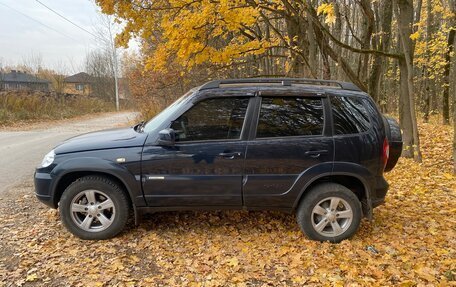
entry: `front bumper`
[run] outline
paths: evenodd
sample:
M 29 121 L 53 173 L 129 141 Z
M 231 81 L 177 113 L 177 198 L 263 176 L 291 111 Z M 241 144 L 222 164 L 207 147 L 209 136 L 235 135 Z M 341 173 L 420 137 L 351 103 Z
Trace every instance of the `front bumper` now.
M 48 173 L 35 172 L 34 176 L 35 194 L 38 199 L 45 204 L 50 207 L 55 208 L 57 207 L 55 203 L 51 194 L 51 187 L 52 179 L 50 174 Z

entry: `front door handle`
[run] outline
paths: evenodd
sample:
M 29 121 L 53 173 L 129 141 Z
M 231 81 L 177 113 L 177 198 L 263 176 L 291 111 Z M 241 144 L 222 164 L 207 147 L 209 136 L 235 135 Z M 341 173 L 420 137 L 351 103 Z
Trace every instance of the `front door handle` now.
M 328 152 L 328 150 L 316 150 L 314 151 L 307 151 L 306 150 L 305 155 L 313 158 L 317 158 L 321 156 L 323 154 L 327 154 Z
M 243 154 L 240 152 L 222 152 L 224 153 L 219 153 L 219 156 L 225 159 L 233 159 L 237 156 L 241 156 Z

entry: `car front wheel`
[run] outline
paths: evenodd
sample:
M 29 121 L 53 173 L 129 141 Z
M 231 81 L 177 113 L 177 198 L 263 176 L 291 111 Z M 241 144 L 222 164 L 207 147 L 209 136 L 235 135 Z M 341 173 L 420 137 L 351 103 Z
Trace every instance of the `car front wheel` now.
M 107 239 L 113 237 L 123 230 L 128 220 L 129 210 L 129 202 L 123 190 L 114 182 L 107 178 L 98 176 L 87 176 L 79 179 L 72 183 L 64 192 L 61 199 L 59 208 L 62 222 L 67 229 L 79 238 L 92 240 Z
M 297 220 L 300 227 L 305 234 L 311 239 L 321 241 L 339 242 L 345 239 L 349 238 L 355 234 L 359 227 L 362 215 L 361 203 L 355 194 L 347 188 L 341 185 L 333 183 L 325 183 L 316 186 L 304 197 L 297 210 Z

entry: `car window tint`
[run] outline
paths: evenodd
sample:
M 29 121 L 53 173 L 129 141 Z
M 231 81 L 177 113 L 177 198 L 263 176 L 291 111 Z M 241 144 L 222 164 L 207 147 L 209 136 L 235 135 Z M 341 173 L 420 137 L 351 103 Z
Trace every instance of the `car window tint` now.
M 198 103 L 172 123 L 171 128 L 175 130 L 176 134 L 176 141 L 180 142 L 189 141 L 214 140 L 227 139 L 239 139 L 240 137 L 245 115 L 249 100 L 249 98 L 245 97 L 241 98 L 232 97 L 228 98 L 216 98 L 204 100 Z
M 323 107 L 321 99 L 298 97 L 263 97 L 262 100 L 260 113 L 256 136 L 257 138 L 274 137 L 298 136 L 313 135 L 321 135 L 323 131 L 324 116 L 323 111 Z
M 351 134 L 360 133 L 368 130 L 370 125 L 369 116 L 367 111 L 361 100 L 357 98 L 338 96 L 334 96 L 336 97 L 331 98 L 331 102 L 333 114 L 334 130 L 335 135 L 346 134 Z

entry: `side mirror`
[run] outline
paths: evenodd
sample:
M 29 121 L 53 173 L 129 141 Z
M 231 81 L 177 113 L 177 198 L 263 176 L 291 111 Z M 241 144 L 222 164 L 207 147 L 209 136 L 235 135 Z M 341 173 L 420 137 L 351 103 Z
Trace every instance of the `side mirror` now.
M 164 129 L 159 132 L 159 136 L 158 145 L 167 146 L 173 146 L 175 143 L 175 133 L 173 129 L 169 128 L 165 129 Z

